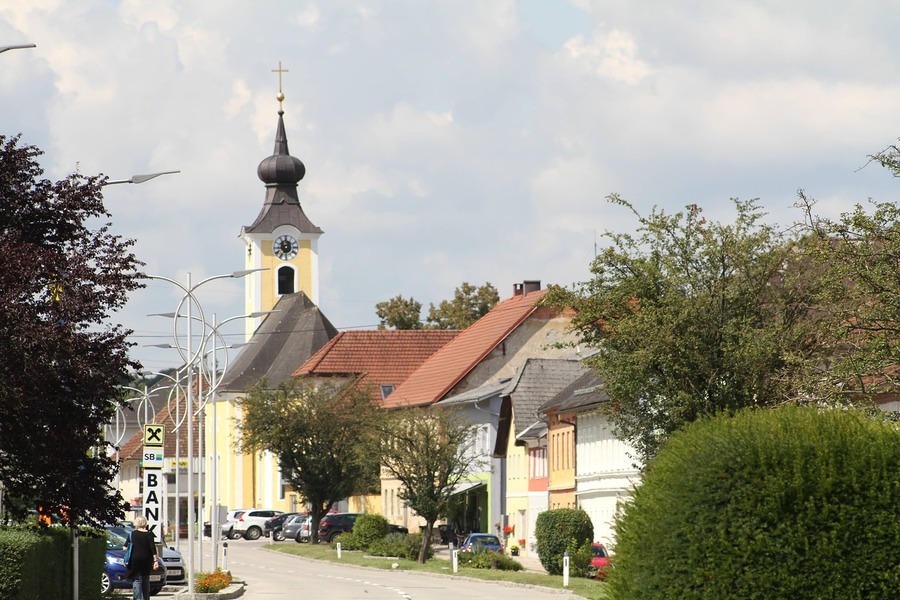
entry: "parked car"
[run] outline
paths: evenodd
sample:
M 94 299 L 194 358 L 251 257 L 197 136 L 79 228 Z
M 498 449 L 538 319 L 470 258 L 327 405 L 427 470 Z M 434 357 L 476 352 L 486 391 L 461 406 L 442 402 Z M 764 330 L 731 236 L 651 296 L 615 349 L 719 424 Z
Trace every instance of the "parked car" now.
M 234 525 L 240 516 L 249 509 L 244 508 L 240 509 L 236 509 L 229 511 L 226 515 L 224 522 L 220 524 L 221 530 L 221 536 L 231 539 L 237 539 L 241 537 L 240 533 L 235 535 L 234 530 Z
M 482 533 L 470 533 L 462 544 L 459 550 L 466 551 L 475 552 L 492 551 L 502 553 L 504 549 L 497 535 Z
M 166 569 L 167 575 L 166 581 L 167 585 L 183 585 L 187 584 L 186 577 L 185 563 L 182 554 L 173 548 L 166 546 L 158 541 L 157 546 L 157 553 L 159 554 Z M 128 531 L 133 529 L 133 526 L 123 525 L 107 526 L 106 530 L 124 538 L 128 535 Z
M 282 541 L 286 538 L 283 533 L 283 525 L 288 518 L 300 514 L 298 513 L 292 512 L 290 513 L 283 513 L 267 519 L 264 524 L 264 533 L 265 537 L 272 537 L 273 541 Z
M 310 533 L 310 517 L 308 513 L 306 514 L 294 514 L 286 519 L 282 526 L 282 534 L 285 539 L 293 539 L 299 543 L 309 541 Z
M 239 537 L 249 540 L 254 540 L 259 539 L 262 535 L 266 520 L 277 515 L 283 514 L 283 511 L 268 509 L 247 509 L 239 515 L 233 523 L 230 538 L 235 539 Z
M 353 526 L 360 513 L 336 513 L 329 514 L 322 518 L 319 525 L 318 539 L 329 543 L 333 542 L 341 533 L 352 531 Z
M 598 579 L 605 579 L 612 566 L 609 555 L 605 547 L 602 543 L 596 542 L 592 545 L 592 558 L 588 568 L 592 577 Z
M 408 528 L 403 526 L 392 524 L 390 524 L 390 531 L 391 533 L 395 533 L 408 534 L 409 532 Z
M 123 548 L 126 542 L 126 538 L 112 531 L 106 530 L 106 559 L 104 569 L 101 578 L 101 594 L 108 594 L 114 589 L 132 589 L 133 580 L 126 577 L 125 552 Z M 163 562 L 159 562 L 157 568 L 152 571 L 150 577 L 150 595 L 157 595 L 167 583 L 167 572 Z

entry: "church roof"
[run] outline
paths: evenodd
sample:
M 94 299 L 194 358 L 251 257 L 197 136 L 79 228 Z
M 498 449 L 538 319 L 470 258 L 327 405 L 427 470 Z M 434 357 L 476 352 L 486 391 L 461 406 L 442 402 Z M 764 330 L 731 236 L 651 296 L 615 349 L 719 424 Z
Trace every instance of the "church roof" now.
M 357 376 L 357 385 L 373 387 L 372 392 L 379 402 L 382 398 L 382 386 L 391 386 L 391 390 L 401 385 L 422 363 L 459 334 L 459 330 L 365 330 L 340 332 L 293 373 L 294 377 L 313 376 Z
M 538 290 L 514 296 L 500 303 L 439 350 L 408 378 L 385 402 L 385 406 L 391 408 L 429 404 L 439 401 L 495 348 L 537 309 L 536 304 L 548 290 Z
M 265 377 L 268 387 L 274 387 L 290 378 L 296 369 L 339 333 L 314 303 L 302 292 L 282 295 L 273 308 L 274 312 L 266 317 L 254 333 L 249 343 L 228 367 L 219 389 L 224 392 L 244 392 Z
M 283 110 L 279 110 L 275 142 L 273 154 L 262 160 L 258 168 L 258 177 L 266 184 L 266 196 L 263 207 L 253 224 L 244 227 L 242 233 L 271 233 L 280 225 L 291 225 L 302 233 L 316 235 L 323 233 L 321 229 L 312 223 L 303 211 L 299 199 L 297 185 L 305 173 L 305 167 L 300 160 L 290 155 L 284 125 Z

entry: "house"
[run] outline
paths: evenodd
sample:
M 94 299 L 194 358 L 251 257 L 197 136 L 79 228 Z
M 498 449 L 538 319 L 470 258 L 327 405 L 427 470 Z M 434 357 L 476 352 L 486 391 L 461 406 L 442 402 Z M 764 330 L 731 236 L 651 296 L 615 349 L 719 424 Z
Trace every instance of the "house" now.
M 459 406 L 470 418 L 477 431 L 474 446 L 483 460 L 484 470 L 471 475 L 456 491 L 457 500 L 450 525 L 465 531 L 494 531 L 503 523 L 506 512 L 505 444 L 498 450 L 498 430 L 502 392 L 527 359 L 537 357 L 555 358 L 571 353 L 564 345 L 576 339 L 568 327 L 573 314 L 537 304 L 546 292 L 536 280 L 514 285 L 512 297 L 503 301 L 435 353 L 385 399 L 384 406 L 389 409 L 430 406 L 436 403 Z M 398 483 L 389 479 L 382 479 L 383 503 L 390 503 L 397 493 Z M 419 519 L 410 524 L 423 524 Z
M 338 385 L 350 384 L 370 392 L 373 402 L 381 404 L 426 360 L 461 332 L 455 330 L 364 330 L 340 332 L 292 373 L 294 378 L 315 382 L 327 382 Z M 384 514 L 391 522 L 406 526 L 408 509 L 401 506 L 396 494 L 373 498 L 360 496 L 349 499 L 347 509 L 353 512 L 372 512 Z
M 581 361 L 580 354 L 568 359 L 528 358 L 501 393 L 500 414 L 498 433 L 498 452 L 502 451 L 506 461 L 506 526 L 512 530 L 509 537 L 512 541 L 526 540 L 524 547 L 520 547 L 520 553 L 526 553 L 528 548 L 534 545 L 534 529 L 537 515 L 548 508 L 547 437 L 547 425 L 538 409 L 589 369 Z
M 560 474 L 557 486 L 557 503 L 570 502 L 569 481 L 569 468 L 574 479 L 574 506 L 584 509 L 592 521 L 595 539 L 611 547 L 616 543 L 613 528 L 614 518 L 621 504 L 627 500 L 640 479 L 640 466 L 637 462 L 636 453 L 630 445 L 616 437 L 612 426 L 604 411 L 609 400 L 599 375 L 591 370 L 587 370 L 543 407 L 558 423 L 556 440 L 551 439 L 549 460 L 560 468 L 550 470 Z M 563 456 L 554 455 L 558 450 Z

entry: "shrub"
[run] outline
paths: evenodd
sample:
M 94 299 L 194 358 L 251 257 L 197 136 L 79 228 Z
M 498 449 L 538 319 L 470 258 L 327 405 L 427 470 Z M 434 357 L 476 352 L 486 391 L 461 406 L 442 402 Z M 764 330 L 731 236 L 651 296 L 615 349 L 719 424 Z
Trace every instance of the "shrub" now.
M 458 560 L 461 567 L 481 569 L 492 569 L 516 571 L 522 570 L 523 566 L 519 562 L 504 554 L 492 551 L 482 551 L 478 552 L 464 551 L 458 553 Z
M 900 585 L 900 524 L 897 511 L 900 504 L 900 433 L 896 424 L 874 419 L 856 411 L 788 407 L 776 409 L 742 411 L 732 418 L 718 417 L 696 422 L 671 437 L 647 466 L 643 482 L 617 521 L 616 567 L 609 575 L 609 591 L 617 599 L 686 598 L 896 598 Z
M 542 565 L 549 575 L 559 575 L 563 574 L 563 558 L 566 551 L 570 552 L 570 573 L 582 576 L 586 575 L 586 568 L 590 560 L 590 546 L 593 540 L 593 525 L 587 513 L 582 509 L 554 509 L 545 511 L 539 514 L 536 521 L 535 534 L 537 545 L 537 552 Z M 588 560 L 583 567 L 573 568 L 573 554 L 578 552 L 587 544 Z
M 399 533 L 390 533 L 381 539 L 371 544 L 368 550 L 369 554 L 373 556 L 381 556 L 390 557 L 407 558 L 406 553 L 406 547 L 405 540 L 407 535 Z
M 362 549 L 366 549 L 373 543 L 384 538 L 390 531 L 390 526 L 388 521 L 382 514 L 361 514 L 356 520 L 352 531 Z
M 411 560 L 417 560 L 419 555 L 423 539 L 423 533 L 412 533 L 404 536 L 404 548 L 402 557 Z M 429 543 L 426 550 L 426 560 L 430 559 L 434 556 L 433 546 Z
M 340 543 L 342 550 L 353 551 L 365 550 L 366 548 L 357 534 L 353 532 L 343 532 L 336 536 L 332 539 L 331 546 L 336 548 L 337 544 Z
M 212 572 L 201 572 L 196 574 L 195 581 L 195 591 L 199 593 L 217 593 L 231 584 L 232 580 L 231 572 L 219 569 Z

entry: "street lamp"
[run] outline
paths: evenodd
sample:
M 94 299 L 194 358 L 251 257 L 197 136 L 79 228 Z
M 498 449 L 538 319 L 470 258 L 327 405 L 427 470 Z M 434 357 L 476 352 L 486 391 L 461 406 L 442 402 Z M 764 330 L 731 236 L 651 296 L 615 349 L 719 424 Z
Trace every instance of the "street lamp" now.
M 29 43 L 31 44 L 8 45 L 4 46 L 0 46 L 0 53 L 7 52 L 5 51 L 16 49 L 24 49 L 35 48 L 37 44 Z
M 119 184 L 139 184 L 160 176 L 163 175 L 180 173 L 180 170 L 158 172 L 147 174 L 136 174 L 127 179 L 112 180 L 108 180 L 102 183 L 101 186 L 105 186 Z
M 193 423 L 194 405 L 193 374 L 194 364 L 203 352 L 203 342 L 195 352 L 193 348 L 193 319 L 192 310 L 195 305 L 199 312 L 199 320 L 203 325 L 204 330 L 201 336 L 201 342 L 206 340 L 207 336 L 205 330 L 207 326 L 202 308 L 195 295 L 196 290 L 210 281 L 229 278 L 240 278 L 263 269 L 249 269 L 209 277 L 196 284 L 192 284 L 191 273 L 187 274 L 186 285 L 167 277 L 156 275 L 149 275 L 144 277 L 151 279 L 166 281 L 175 285 L 184 292 L 173 319 L 173 336 L 176 348 L 187 366 L 187 383 L 186 414 L 188 418 L 187 436 L 188 456 L 188 486 L 187 493 L 189 505 L 188 510 L 188 593 L 194 593 L 194 551 L 195 529 L 193 470 Z M 178 324 L 181 308 L 187 302 L 187 317 L 186 348 L 181 346 L 178 335 Z

